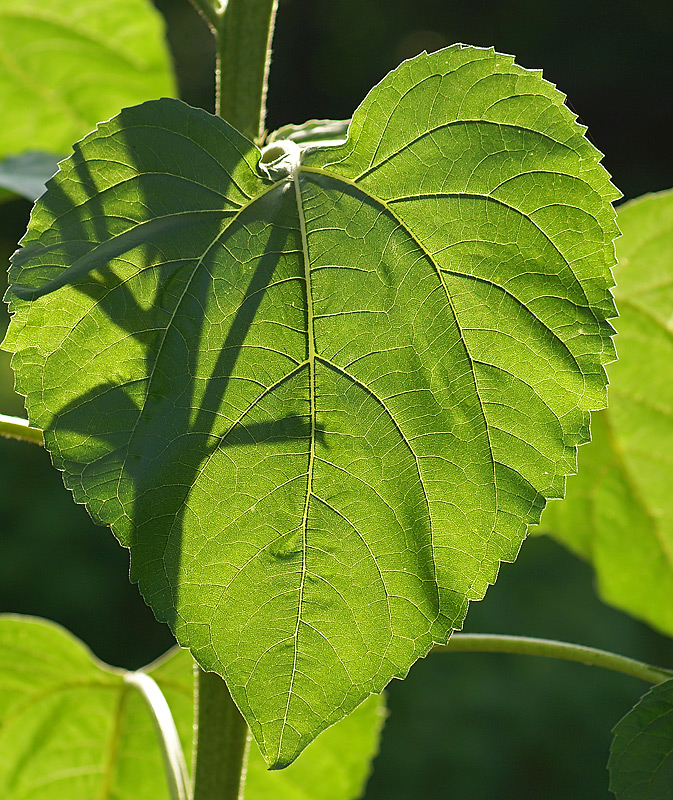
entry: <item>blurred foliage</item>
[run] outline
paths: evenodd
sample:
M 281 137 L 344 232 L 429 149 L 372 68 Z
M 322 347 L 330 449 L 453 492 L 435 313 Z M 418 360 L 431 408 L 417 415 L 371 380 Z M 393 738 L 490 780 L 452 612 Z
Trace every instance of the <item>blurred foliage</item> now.
M 522 66 L 544 69 L 544 76 L 566 92 L 626 198 L 673 186 L 673 153 L 670 147 L 673 107 L 667 94 L 673 69 L 673 22 L 668 1 L 646 0 L 636 5 L 623 0 L 551 0 L 543 6 L 530 0 L 397 0 L 280 0 L 269 94 L 269 129 L 314 117 L 347 118 L 371 86 L 402 59 L 458 41 L 514 53 Z M 418 662 L 405 682 L 393 681 L 389 688 L 390 715 L 366 800 L 480 800 L 486 797 L 523 800 L 610 800 L 606 764 L 612 727 L 647 688 L 635 679 L 574 664 L 508 655 L 442 654 Z M 43 449 L 4 438 L 0 443 L 0 609 L 54 618 L 85 640 L 104 661 L 131 668 L 142 665 L 171 645 L 166 627 L 158 624 L 128 579 L 128 556 L 107 530 L 93 526 L 83 508 L 75 506 Z M 497 585 L 469 611 L 466 630 L 554 637 L 610 649 L 663 665 L 673 665 L 673 643 L 596 600 L 591 570 L 550 540 L 529 539 L 515 565 L 504 565 Z M 181 96 L 190 103 L 212 110 L 214 49 L 205 25 L 185 0 L 155 0 L 168 21 L 168 38 L 176 57 Z M 0 206 L 0 258 L 5 264 L 26 226 L 30 204 L 19 200 Z M 23 414 L 3 352 L 0 356 L 0 409 L 5 413 Z

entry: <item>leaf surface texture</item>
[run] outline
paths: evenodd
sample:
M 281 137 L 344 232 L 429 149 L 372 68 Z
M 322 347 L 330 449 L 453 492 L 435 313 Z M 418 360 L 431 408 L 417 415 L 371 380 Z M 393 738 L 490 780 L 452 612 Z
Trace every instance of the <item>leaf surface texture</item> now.
M 636 705 L 615 727 L 608 768 L 610 773 L 610 789 L 619 800 L 666 800 L 670 797 L 673 784 L 673 679 L 654 687 L 642 697 Z
M 610 295 L 615 192 L 594 151 L 555 87 L 491 50 L 454 47 L 404 63 L 373 89 L 354 115 L 345 145 L 305 150 L 297 169 L 273 182 L 258 173 L 259 150 L 223 121 L 167 99 L 127 109 L 77 146 L 40 201 L 12 269 L 14 321 L 7 340 L 32 422 L 46 430 L 46 442 L 72 493 L 132 551 L 132 574 L 148 602 L 204 667 L 224 675 L 269 764 L 284 767 L 323 729 L 347 714 L 461 625 L 469 600 L 481 598 L 503 559 L 514 560 L 528 523 L 537 522 L 546 498 L 562 495 L 565 475 L 574 470 L 576 446 L 588 439 L 589 410 L 605 405 L 605 363 L 613 358 Z

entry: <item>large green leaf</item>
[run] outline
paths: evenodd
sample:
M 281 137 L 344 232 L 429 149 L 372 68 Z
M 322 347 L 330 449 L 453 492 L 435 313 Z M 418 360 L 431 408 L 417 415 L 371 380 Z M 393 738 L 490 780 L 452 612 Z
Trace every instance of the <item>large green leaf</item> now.
M 503 559 L 514 560 L 528 523 L 537 522 L 546 496 L 560 496 L 579 444 L 588 438 L 589 410 L 605 404 L 604 362 L 613 358 L 610 296 L 615 194 L 594 150 L 553 86 L 493 51 L 455 47 L 406 62 L 374 89 L 355 113 L 345 145 L 302 151 L 295 143 L 271 145 L 263 160 L 271 180 L 258 173 L 259 150 L 221 120 L 168 99 L 125 110 L 79 145 L 39 201 L 11 274 L 13 322 L 7 339 L 33 424 L 46 430 L 46 442 L 74 495 L 132 551 L 132 574 L 149 604 L 202 665 L 223 675 L 270 765 L 285 766 L 322 730 L 345 715 L 461 625 L 469 600 L 482 597 Z
M 578 475 L 569 480 L 566 500 L 550 504 L 542 519 L 542 527 L 592 563 L 596 570 L 601 593 L 611 603 L 643 619 L 668 634 L 673 633 L 673 435 L 673 192 L 644 198 L 621 207 L 618 219 L 624 236 L 618 242 L 619 265 L 614 272 L 617 282 L 616 296 L 620 314 L 617 324 L 619 361 L 610 366 L 609 409 L 594 415 L 592 443 L 580 450 Z
M 109 800 L 163 800 L 169 798 L 159 744 L 153 720 L 140 693 L 123 678 L 130 674 L 98 662 L 77 639 L 55 624 L 34 618 L 0 615 L 0 796 L 5 800 L 90 800 L 95 797 Z M 257 747 L 253 743 L 249 757 L 245 800 L 354 800 L 362 794 L 377 747 L 383 716 L 383 703 L 380 695 L 368 699 L 351 715 L 318 738 L 294 765 L 284 772 L 269 772 Z M 189 764 L 192 735 L 193 662 L 187 651 L 177 650 L 146 669 L 168 700 Z
M 60 154 L 69 152 L 72 143 L 93 129 L 100 120 L 109 118 L 123 107 L 151 98 L 174 94 L 175 90 L 160 16 L 148 0 L 0 0 L 0 107 L 5 115 L 5 122 L 0 128 L 0 158 L 29 150 Z
M 636 705 L 615 727 L 608 768 L 610 772 L 610 788 L 619 800 L 669 800 L 673 795 L 673 679 L 654 687 L 642 697 Z

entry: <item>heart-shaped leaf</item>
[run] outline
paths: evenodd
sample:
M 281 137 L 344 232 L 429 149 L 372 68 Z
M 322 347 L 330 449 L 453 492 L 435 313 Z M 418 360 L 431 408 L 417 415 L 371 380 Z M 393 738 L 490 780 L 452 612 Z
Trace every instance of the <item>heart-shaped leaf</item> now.
M 570 478 L 566 500 L 551 503 L 542 518 L 542 528 L 590 561 L 595 568 L 601 593 L 609 602 L 671 635 L 673 632 L 673 460 L 673 209 L 673 193 L 669 192 L 640 199 L 620 208 L 618 220 L 624 236 L 618 242 L 619 265 L 615 271 L 620 316 L 617 322 L 619 361 L 609 367 L 610 407 L 594 416 L 592 443 L 580 451 L 578 475 Z
M 95 797 L 113 800 L 166 800 L 170 797 L 164 775 L 161 749 L 151 714 L 130 673 L 98 662 L 79 640 L 55 624 L 36 618 L 0 615 L 0 796 L 5 800 L 90 800 Z M 269 772 L 256 745 L 251 746 L 247 765 L 246 800 L 301 800 L 354 800 L 362 795 L 377 748 L 384 712 L 383 697 L 375 696 L 365 702 L 352 714 L 319 737 L 292 767 L 282 772 Z M 177 649 L 142 671 L 153 678 L 168 702 L 189 764 L 193 729 L 193 661 L 187 651 Z
M 654 687 L 643 696 L 636 705 L 615 727 L 608 768 L 610 773 L 610 788 L 619 800 L 668 800 L 672 796 L 673 778 L 673 679 Z
M 72 143 L 93 129 L 97 122 L 118 112 L 120 108 L 151 98 L 174 94 L 175 90 L 161 17 L 148 0 L 0 0 L 0 108 L 12 117 L 0 127 L 0 157 L 38 150 L 56 154 L 68 153 Z
M 132 575 L 149 603 L 204 668 L 222 673 L 270 765 L 285 766 L 322 730 L 345 715 L 461 625 L 469 600 L 481 598 L 503 559 L 514 560 L 528 524 L 537 521 L 547 496 L 560 496 L 580 443 L 588 439 L 589 410 L 605 405 L 605 362 L 613 358 L 610 327 L 615 191 L 562 97 L 548 82 L 493 51 L 457 46 L 404 63 L 373 90 L 356 112 L 342 146 L 302 150 L 295 142 L 269 145 L 258 172 L 259 150 L 224 122 L 169 99 L 127 109 L 77 146 L 38 203 L 11 272 L 13 320 L 7 341 L 32 423 L 46 430 L 45 440 L 74 495 L 132 551 Z

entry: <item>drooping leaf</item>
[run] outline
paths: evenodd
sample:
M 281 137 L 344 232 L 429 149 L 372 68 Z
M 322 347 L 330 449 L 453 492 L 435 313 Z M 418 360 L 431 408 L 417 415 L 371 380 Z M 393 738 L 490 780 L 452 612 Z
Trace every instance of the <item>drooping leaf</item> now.
M 175 90 L 161 19 L 150 0 L 0 0 L 0 107 L 9 118 L 0 128 L 0 158 L 30 150 L 59 154 L 69 152 L 72 143 L 93 129 L 96 123 L 117 113 L 122 107 L 157 97 L 174 95 Z
M 618 220 L 623 234 L 617 245 L 619 264 L 615 271 L 617 301 L 620 315 L 616 323 L 619 360 L 609 367 L 609 408 L 594 415 L 591 444 L 580 449 L 578 474 L 569 480 L 566 500 L 549 504 L 540 527 L 590 561 L 596 570 L 600 591 L 607 601 L 667 633 L 673 634 L 673 415 L 673 193 L 668 192 L 631 202 L 620 208 Z
M 481 598 L 503 559 L 514 560 L 528 523 L 537 522 L 546 497 L 559 496 L 575 462 L 576 446 L 588 438 L 589 410 L 605 404 L 604 363 L 613 357 L 610 328 L 614 216 L 608 201 L 616 196 L 594 150 L 553 86 L 493 51 L 455 47 L 406 62 L 374 89 L 355 113 L 345 145 L 308 151 L 296 166 L 297 143 L 271 147 L 273 182 L 258 172 L 259 150 L 224 122 L 169 99 L 126 110 L 78 145 L 37 205 L 11 274 L 13 319 L 7 341 L 32 423 L 46 430 L 46 442 L 74 495 L 132 551 L 132 574 L 149 604 L 204 667 L 224 675 L 269 764 L 285 766 L 323 729 L 345 715 L 461 625 L 469 599 Z
M 55 624 L 33 618 L 2 615 L 0 619 L 0 795 L 7 800 L 83 800 L 102 797 L 112 800 L 169 800 L 162 758 L 152 719 L 139 692 L 124 681 L 123 671 L 111 668 L 96 660 L 83 644 Z
M 46 181 L 56 173 L 59 158 L 48 153 L 38 152 L 28 152 L 18 156 L 12 156 L 0 161 L 0 190 L 5 190 L 22 196 L 29 200 L 34 201 L 44 192 Z
M 673 679 L 654 687 L 644 695 L 636 705 L 615 727 L 608 768 L 610 773 L 610 789 L 619 800 L 669 800 L 673 795 Z
M 155 725 L 141 696 L 130 684 L 124 682 L 124 672 L 98 662 L 76 638 L 55 624 L 33 618 L 4 615 L 0 617 L 0 793 L 4 800 L 89 800 L 101 797 L 112 800 L 169 800 Z M 245 800 L 355 800 L 362 794 L 377 747 L 384 711 L 382 696 L 369 697 L 352 715 L 327 731 L 286 771 L 269 773 L 257 747 L 253 743 L 249 757 Z M 193 697 L 192 659 L 187 651 L 178 649 L 146 669 L 165 695 L 170 706 L 185 752 L 188 765 L 191 761 Z

